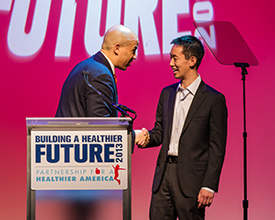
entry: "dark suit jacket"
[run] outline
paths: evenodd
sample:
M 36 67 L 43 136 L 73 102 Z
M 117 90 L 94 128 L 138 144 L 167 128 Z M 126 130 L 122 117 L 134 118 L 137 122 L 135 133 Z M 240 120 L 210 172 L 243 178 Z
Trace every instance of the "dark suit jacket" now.
M 90 84 L 111 100 L 117 103 L 117 90 L 113 75 L 112 70 L 107 60 L 101 52 L 99 52 L 91 57 L 83 61 L 76 65 L 68 76 L 63 86 L 58 107 L 56 114 L 56 117 L 117 117 L 117 111 L 111 106 L 107 103 L 94 91 L 89 87 L 85 84 L 84 78 L 82 74 L 82 70 L 88 71 L 90 72 L 89 79 Z
M 189 110 L 181 135 L 179 143 L 178 160 L 178 174 L 181 187 L 184 194 L 190 197 L 196 197 L 201 187 L 208 187 L 217 192 L 220 175 L 224 159 L 227 133 L 227 109 L 224 96 L 206 84 L 202 81 L 196 93 Z M 159 101 L 157 109 L 155 126 L 150 132 L 150 141 L 147 147 L 157 146 L 162 144 L 157 161 L 152 190 L 154 192 L 158 190 L 165 170 L 167 153 L 169 148 L 172 127 L 176 90 L 179 83 L 163 88 Z

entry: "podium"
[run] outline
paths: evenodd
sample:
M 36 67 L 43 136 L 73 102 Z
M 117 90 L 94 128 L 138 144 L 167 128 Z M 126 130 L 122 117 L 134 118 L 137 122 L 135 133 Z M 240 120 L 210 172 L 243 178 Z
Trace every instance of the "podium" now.
M 27 130 L 27 220 L 35 220 L 36 190 L 123 190 L 123 220 L 131 220 L 131 164 L 132 142 L 132 120 L 128 118 L 74 118 L 26 118 Z

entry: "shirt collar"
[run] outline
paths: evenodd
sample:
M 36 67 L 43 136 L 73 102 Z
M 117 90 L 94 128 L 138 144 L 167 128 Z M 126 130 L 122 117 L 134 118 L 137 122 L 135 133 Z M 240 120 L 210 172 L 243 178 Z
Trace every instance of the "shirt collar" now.
M 196 95 L 195 94 L 201 82 L 201 78 L 199 74 L 198 75 L 198 76 L 195 81 L 192 82 L 185 90 L 188 90 L 192 95 Z M 177 90 L 177 92 L 181 90 L 184 90 L 181 86 L 181 83 L 179 82 Z
M 107 57 L 108 56 L 103 53 L 105 52 L 99 51 L 102 53 L 109 63 L 111 67 L 113 74 L 115 74 L 115 68 L 113 64 L 109 58 Z

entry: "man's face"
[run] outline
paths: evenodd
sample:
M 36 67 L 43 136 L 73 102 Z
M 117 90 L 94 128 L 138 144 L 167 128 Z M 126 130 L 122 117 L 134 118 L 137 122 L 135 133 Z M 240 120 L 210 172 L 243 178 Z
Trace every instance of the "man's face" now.
M 138 41 L 134 40 L 132 40 L 129 45 L 125 46 L 121 46 L 120 49 L 120 55 L 118 68 L 122 70 L 126 70 L 129 65 L 130 67 L 131 62 L 135 59 L 136 59 L 136 52 L 138 45 Z
M 174 45 L 171 50 L 170 55 L 170 66 L 172 67 L 174 75 L 175 78 L 178 79 L 182 80 L 187 76 L 191 69 L 190 66 L 190 59 L 188 60 L 186 60 L 185 55 L 181 52 L 183 51 L 183 47 L 180 45 Z

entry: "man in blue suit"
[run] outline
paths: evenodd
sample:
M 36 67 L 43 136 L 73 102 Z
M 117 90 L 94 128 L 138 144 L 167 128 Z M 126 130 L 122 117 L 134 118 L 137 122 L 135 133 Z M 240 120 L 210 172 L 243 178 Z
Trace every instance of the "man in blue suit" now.
M 218 187 L 220 175 L 224 159 L 227 133 L 227 109 L 224 95 L 204 83 L 197 71 L 198 68 L 204 55 L 204 49 L 202 43 L 195 36 L 183 36 L 172 41 L 173 46 L 170 53 L 170 65 L 173 70 L 174 77 L 181 82 L 169 86 L 163 89 L 161 93 L 157 109 L 155 126 L 150 132 L 150 139 L 148 144 L 144 143 L 138 144 L 144 147 L 149 147 L 158 146 L 162 144 L 157 161 L 156 166 L 152 190 L 152 195 L 150 211 L 150 220 L 175 220 L 178 218 L 181 220 L 203 220 L 205 216 L 205 207 L 211 205 L 214 197 L 214 192 L 218 192 Z
M 91 57 L 83 61 L 76 65 L 68 76 L 63 86 L 58 107 L 56 114 L 56 117 L 116 117 L 118 114 L 115 108 L 102 99 L 95 91 L 86 85 L 82 72 L 83 71 L 89 71 L 89 83 L 102 94 L 113 102 L 117 102 L 117 91 L 115 73 L 115 68 L 125 70 L 136 57 L 136 51 L 139 41 L 137 35 L 131 30 L 122 25 L 117 25 L 110 28 L 106 33 L 104 37 L 101 50 Z
M 110 28 L 105 34 L 102 45 L 101 50 L 94 55 L 76 65 L 70 73 L 64 83 L 62 90 L 56 115 L 56 117 L 117 117 L 118 113 L 116 109 L 107 102 L 85 83 L 83 74 L 83 70 L 89 72 L 89 83 L 97 90 L 111 101 L 117 103 L 117 90 L 115 74 L 115 68 L 125 70 L 136 57 L 136 52 L 139 42 L 137 35 L 131 30 L 122 25 L 117 25 Z M 81 202 L 82 201 L 74 203 L 68 210 L 71 211 L 70 215 L 72 219 L 86 219 L 90 218 L 88 210 L 95 205 L 86 204 Z M 145 138 L 141 132 L 139 136 L 139 139 Z M 91 197 L 93 196 L 92 192 L 85 193 Z M 135 134 L 133 131 L 133 145 L 135 138 Z

